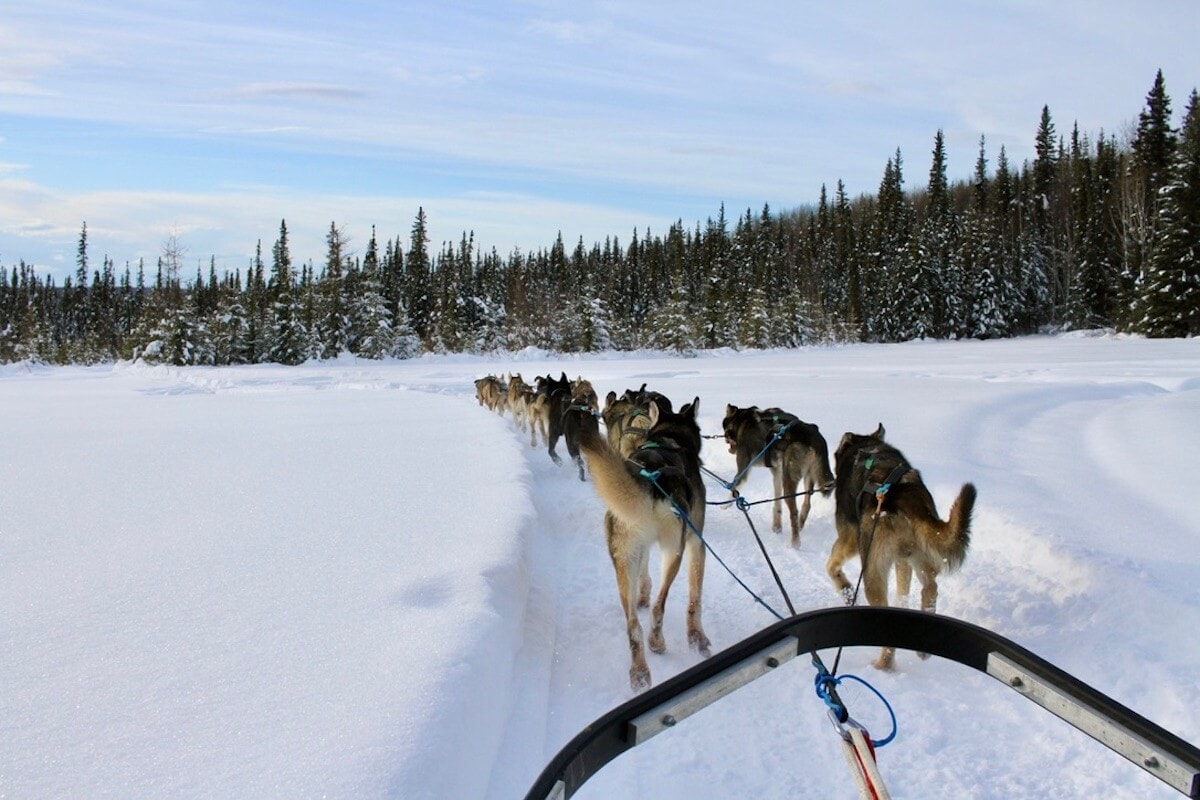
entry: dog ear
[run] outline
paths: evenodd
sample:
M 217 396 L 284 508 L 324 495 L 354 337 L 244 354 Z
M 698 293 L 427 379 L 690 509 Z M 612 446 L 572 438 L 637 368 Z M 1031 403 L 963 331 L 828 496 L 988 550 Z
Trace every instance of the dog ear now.
M 733 417 L 737 413 L 738 409 L 737 407 L 731 404 L 727 404 L 725 416 L 728 418 Z
M 698 396 L 694 398 L 694 399 L 690 405 L 690 415 L 694 418 L 698 417 L 699 409 L 699 404 L 700 400 Z
M 606 396 L 606 402 L 605 409 L 611 408 L 614 403 L 616 402 L 617 398 L 615 391 L 610 390 Z
M 885 441 L 885 430 L 883 425 L 880 421 L 876 430 L 872 435 L 872 437 L 877 439 L 880 441 Z
M 648 416 L 650 420 L 650 427 L 653 428 L 658 422 L 660 415 L 660 410 L 657 401 L 651 401 L 649 405 Z

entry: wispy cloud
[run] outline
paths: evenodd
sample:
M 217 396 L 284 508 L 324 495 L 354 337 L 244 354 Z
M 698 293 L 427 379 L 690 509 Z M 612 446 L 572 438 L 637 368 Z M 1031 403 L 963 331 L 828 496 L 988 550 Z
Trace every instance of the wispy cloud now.
M 366 92 L 346 86 L 326 83 L 290 82 L 255 82 L 234 87 L 230 92 L 233 96 L 251 98 L 313 99 L 327 101 L 350 101 L 359 100 L 367 96 Z
M 528 22 L 525 26 L 526 31 L 536 36 L 545 36 L 563 43 L 574 44 L 587 44 L 596 42 L 609 36 L 613 30 L 613 26 L 609 22 L 601 21 L 581 22 L 570 20 L 556 20 L 536 19 Z

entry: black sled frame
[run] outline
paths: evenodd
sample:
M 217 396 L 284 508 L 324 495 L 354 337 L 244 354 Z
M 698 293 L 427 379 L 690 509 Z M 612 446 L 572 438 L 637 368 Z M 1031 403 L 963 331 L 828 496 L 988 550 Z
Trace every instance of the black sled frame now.
M 842 646 L 889 646 L 936 655 L 989 674 L 1190 798 L 1200 798 L 1200 749 L 1122 705 L 1013 642 L 987 629 L 942 615 L 896 608 L 846 607 L 811 611 L 785 619 L 633 698 L 593 722 L 571 740 L 546 767 L 526 795 L 526 800 L 566 800 L 615 757 L 799 655 Z

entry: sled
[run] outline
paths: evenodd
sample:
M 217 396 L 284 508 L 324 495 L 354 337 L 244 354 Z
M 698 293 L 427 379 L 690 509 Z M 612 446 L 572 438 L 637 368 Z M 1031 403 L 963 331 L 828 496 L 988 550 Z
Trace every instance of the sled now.
M 1115 701 L 1019 645 L 987 629 L 943 615 L 898 608 L 842 607 L 811 611 L 785 619 L 635 697 L 591 723 L 558 752 L 526 794 L 526 800 L 566 800 L 613 759 L 736 690 L 801 655 L 844 646 L 890 646 L 943 657 L 988 674 L 1090 736 L 1187 797 L 1200 799 L 1200 749 Z

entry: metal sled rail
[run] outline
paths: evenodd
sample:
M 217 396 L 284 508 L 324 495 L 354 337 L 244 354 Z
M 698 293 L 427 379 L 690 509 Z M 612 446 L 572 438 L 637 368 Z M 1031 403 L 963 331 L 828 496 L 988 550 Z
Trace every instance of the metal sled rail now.
M 841 646 L 889 646 L 941 656 L 991 675 L 1190 798 L 1200 798 L 1200 750 L 1015 643 L 984 628 L 949 617 L 912 610 L 889 608 L 848 607 L 816 610 L 785 619 L 635 697 L 596 720 L 575 737 L 548 764 L 527 794 L 525 800 L 564 800 L 620 754 L 799 655 Z

